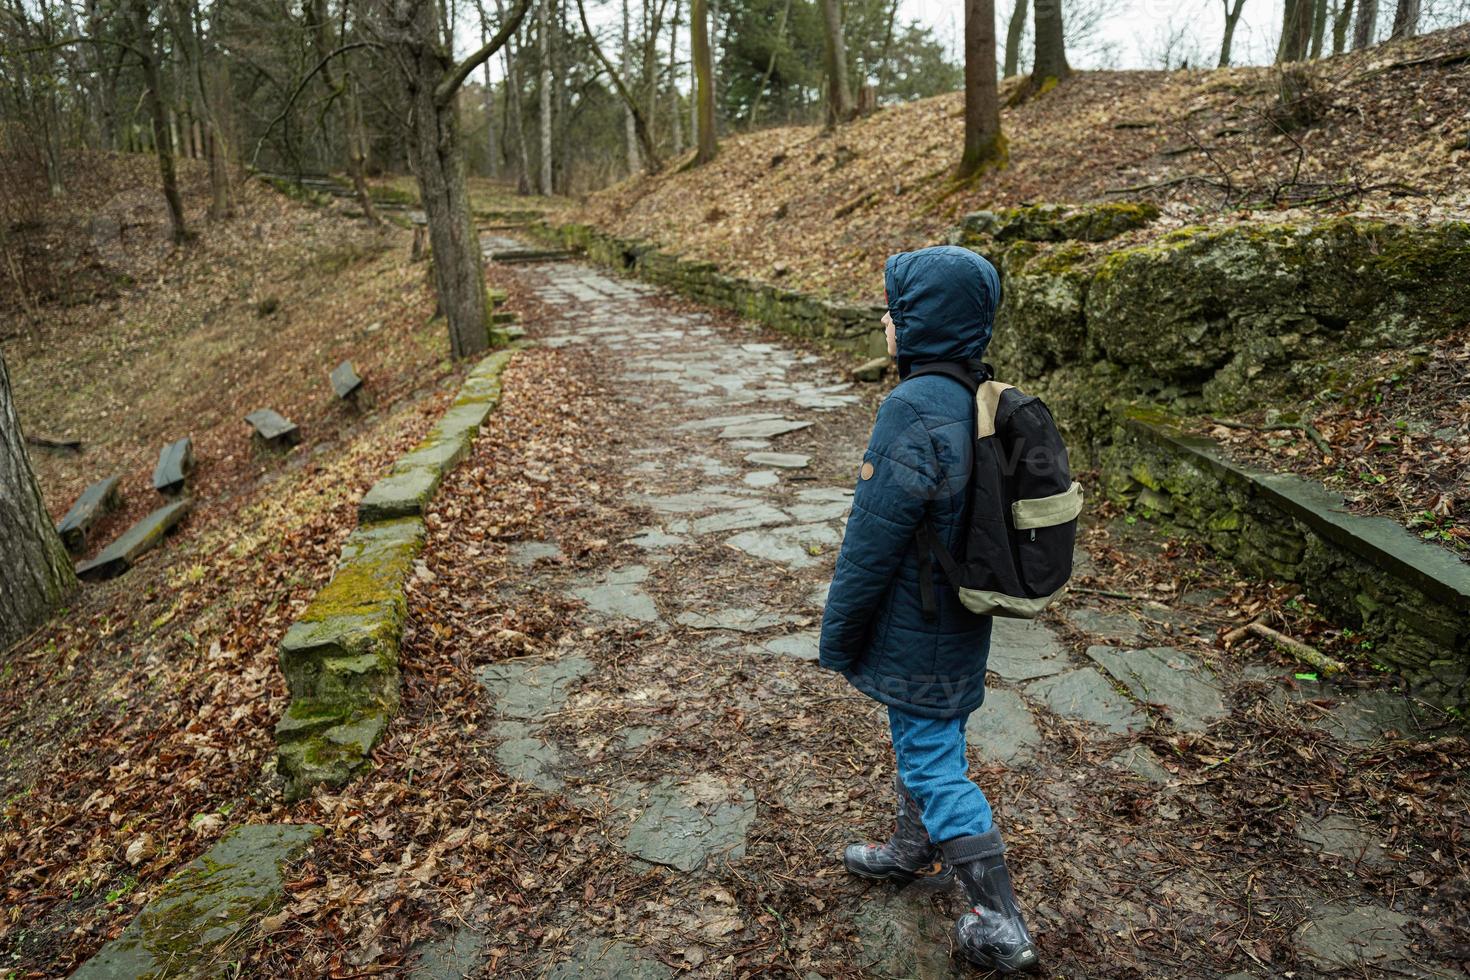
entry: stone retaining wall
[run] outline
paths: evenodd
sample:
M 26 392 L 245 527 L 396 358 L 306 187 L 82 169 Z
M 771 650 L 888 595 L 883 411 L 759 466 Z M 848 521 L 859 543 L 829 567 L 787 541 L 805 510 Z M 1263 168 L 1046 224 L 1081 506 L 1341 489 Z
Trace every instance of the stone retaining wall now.
M 443 478 L 467 454 L 480 427 L 500 400 L 500 374 L 515 352 L 506 349 L 487 356 L 470 373 L 454 402 L 425 439 L 370 489 L 359 504 L 359 526 L 345 541 L 333 578 L 316 596 L 281 641 L 280 662 L 292 700 L 276 728 L 278 769 L 286 781 L 288 799 L 302 798 L 317 784 L 340 785 L 367 766 L 369 753 L 399 705 L 399 648 L 406 612 L 405 587 L 425 540 L 424 513 Z
M 1265 473 L 1230 460 L 1213 441 L 1182 432 L 1164 415 L 1135 409 L 1122 415 L 1101 455 L 1108 496 L 1174 527 L 1226 557 L 1247 574 L 1299 584 L 1306 595 L 1341 624 L 1360 631 L 1370 640 L 1373 661 L 1400 674 L 1413 694 L 1434 703 L 1464 709 L 1470 697 L 1470 567 L 1443 548 L 1421 541 L 1392 520 L 1348 513 L 1342 498 L 1317 484 L 1291 474 Z
M 821 341 L 830 346 L 870 358 L 886 354 L 886 342 L 880 322 L 885 310 L 880 306 L 840 304 L 763 282 L 723 274 L 713 263 L 682 258 L 645 242 L 615 237 L 588 224 L 569 224 L 543 230 L 568 247 L 580 249 L 595 263 L 617 268 L 698 301 L 733 312 L 795 336 Z

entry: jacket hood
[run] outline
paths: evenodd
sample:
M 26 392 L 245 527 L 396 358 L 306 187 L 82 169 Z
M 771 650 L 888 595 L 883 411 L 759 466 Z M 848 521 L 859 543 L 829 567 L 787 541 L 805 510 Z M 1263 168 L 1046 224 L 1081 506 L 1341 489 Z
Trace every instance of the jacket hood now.
M 896 328 L 898 365 L 901 378 L 913 365 L 938 361 L 965 361 L 981 359 L 988 345 L 1001 295 L 1000 277 L 992 264 L 974 252 L 958 246 L 937 246 L 890 256 L 885 263 L 884 276 L 888 310 Z

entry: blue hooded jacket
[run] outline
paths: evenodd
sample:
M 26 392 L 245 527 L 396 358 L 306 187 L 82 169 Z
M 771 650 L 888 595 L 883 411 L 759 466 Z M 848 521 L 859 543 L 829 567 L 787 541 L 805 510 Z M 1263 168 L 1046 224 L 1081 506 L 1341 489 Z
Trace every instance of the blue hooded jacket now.
M 865 455 L 824 615 L 820 643 L 820 664 L 843 674 L 859 690 L 881 702 L 921 716 L 943 719 L 966 715 L 982 703 L 992 620 L 967 611 L 935 562 L 932 571 L 938 610 L 932 621 L 923 615 L 915 531 L 926 516 L 952 553 L 962 552 L 975 425 L 975 401 L 966 387 L 947 377 L 927 375 L 902 382 L 882 403 Z M 979 360 L 988 345 L 1001 292 L 998 274 L 988 261 L 965 248 L 943 246 L 890 256 L 884 267 L 889 313 L 896 326 L 899 375 L 904 379 L 915 366 L 930 362 Z

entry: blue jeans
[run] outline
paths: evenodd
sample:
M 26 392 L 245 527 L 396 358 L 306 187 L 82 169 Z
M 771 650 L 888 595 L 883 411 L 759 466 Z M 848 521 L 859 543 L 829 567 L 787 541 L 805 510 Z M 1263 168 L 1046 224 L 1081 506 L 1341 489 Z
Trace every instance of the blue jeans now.
M 968 778 L 965 735 L 966 716 L 940 720 L 912 715 L 890 706 L 888 710 L 891 735 L 899 776 L 923 810 L 923 822 L 931 840 L 937 844 L 960 837 L 984 834 L 992 828 L 992 812 L 987 799 L 979 787 Z

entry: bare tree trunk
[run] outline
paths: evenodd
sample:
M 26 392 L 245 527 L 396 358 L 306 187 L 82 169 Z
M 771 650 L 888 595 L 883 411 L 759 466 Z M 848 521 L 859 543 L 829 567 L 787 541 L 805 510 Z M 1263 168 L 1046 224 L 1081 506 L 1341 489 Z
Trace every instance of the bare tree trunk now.
M 1342 0 L 1341 6 L 1337 10 L 1333 22 L 1332 32 L 1333 40 L 1333 56 L 1343 53 L 1346 49 L 1348 29 L 1351 23 L 1351 17 L 1354 7 L 1354 0 Z
M 713 69 L 710 49 L 706 0 L 691 0 L 691 57 L 696 77 L 695 101 L 697 106 L 697 151 L 694 165 L 702 165 L 713 160 L 718 152 L 714 115 Z
M 538 17 L 538 55 L 540 62 L 539 108 L 540 168 L 539 191 L 544 197 L 553 195 L 552 176 L 552 125 L 551 94 L 552 80 L 549 37 L 551 0 L 541 0 Z
M 1028 0 L 1016 0 L 1008 24 L 1003 74 L 1007 78 L 1014 77 L 1019 71 L 1020 47 L 1028 14 Z
M 471 59 L 458 66 L 442 42 L 439 10 L 433 0 L 407 1 L 389 8 L 394 24 L 400 65 L 405 75 L 412 130 L 409 148 L 428 225 L 434 278 L 440 308 L 446 317 L 452 356 L 459 359 L 484 351 L 489 345 L 486 294 L 481 253 L 473 222 L 459 142 L 458 116 L 455 95 L 464 79 L 479 64 Z
M 1368 47 L 1374 42 L 1378 13 L 1379 0 L 1359 0 L 1357 18 L 1354 31 L 1353 49 L 1358 50 Z
M 1218 66 L 1223 68 L 1230 66 L 1234 35 L 1241 15 L 1245 0 L 1233 0 L 1233 7 L 1232 0 L 1222 0 L 1224 8 L 1225 22 L 1221 51 Z
M 1315 0 L 1314 5 L 1312 24 L 1312 37 L 1310 49 L 1310 57 L 1314 60 L 1320 58 L 1322 54 L 1328 17 L 1328 0 Z
M 1283 26 L 1276 59 L 1277 64 L 1304 61 L 1309 54 L 1313 17 L 1316 0 L 1286 0 L 1283 15 Z
M 1394 17 L 1391 38 L 1398 39 L 1412 37 L 1417 35 L 1421 13 L 1421 0 L 1398 0 Z
M 832 127 L 849 121 L 856 115 L 847 73 L 847 58 L 839 0 L 821 0 L 825 33 L 825 51 L 827 64 L 828 98 L 827 127 Z
M 482 109 L 485 118 L 488 177 L 495 179 L 499 177 L 500 150 L 497 144 L 494 114 L 495 104 L 492 73 L 492 59 L 487 59 L 484 66 Z M 482 44 L 489 40 L 488 26 L 482 18 Z
M 674 0 L 674 7 L 671 25 L 670 38 L 669 81 L 671 91 L 670 95 L 672 112 L 670 117 L 672 149 L 675 157 L 680 155 L 684 152 L 682 122 L 682 116 L 677 85 L 677 50 L 680 26 L 681 0 Z
M 43 622 L 75 587 L 76 582 L 71 562 L 46 509 L 27 453 L 4 359 L 0 355 L 0 538 L 5 544 L 0 556 L 0 654 L 4 652 Z
M 627 169 L 629 174 L 635 174 L 641 169 L 635 120 L 632 106 L 624 105 L 624 138 Z M 631 63 L 630 51 L 629 0 L 622 0 L 621 9 L 622 15 L 620 61 L 622 78 L 630 79 Z
M 1032 75 L 1032 86 L 1040 90 L 1067 79 L 1072 72 L 1066 58 L 1062 4 L 1061 0 L 1035 0 L 1034 32 L 1036 37 Z
M 519 161 L 517 192 L 523 195 L 531 194 L 529 151 L 525 131 L 521 98 L 523 89 L 519 66 L 520 61 L 516 53 L 516 39 L 514 35 L 507 39 L 504 49 L 507 113 L 510 129 L 510 139 L 515 145 Z M 505 15 L 503 0 L 496 0 L 497 14 L 503 22 Z
M 148 107 L 163 191 L 170 218 L 172 242 L 176 245 L 184 244 L 190 236 L 185 223 L 181 199 L 178 191 L 172 140 L 166 111 L 163 100 L 161 79 L 152 29 L 149 23 L 148 0 L 128 0 L 136 50 L 143 71 L 145 87 L 144 97 Z
M 766 69 L 757 88 L 749 111 L 748 124 L 753 127 L 756 123 L 758 111 L 765 89 L 773 76 L 777 55 L 777 47 L 773 45 Z M 786 0 L 777 24 L 776 35 L 776 45 L 784 39 L 792 0 Z
M 967 0 L 965 26 L 965 127 L 963 152 L 957 175 L 961 180 L 973 177 L 988 168 L 1004 166 L 1007 155 L 1006 140 L 1001 132 L 995 55 L 996 43 L 994 0 Z
M 348 70 L 342 78 L 347 93 L 348 139 L 348 151 L 349 173 L 357 200 L 366 220 L 375 226 L 381 223 L 366 182 L 368 151 L 368 139 L 362 113 L 361 94 L 355 78 Z

